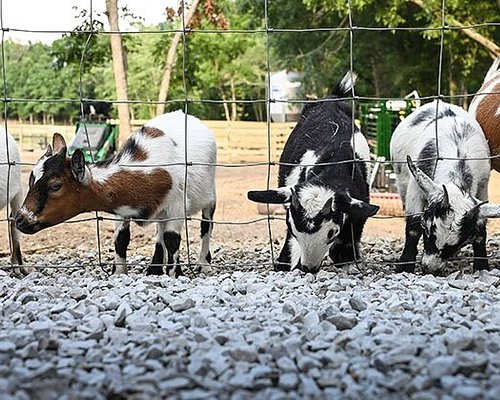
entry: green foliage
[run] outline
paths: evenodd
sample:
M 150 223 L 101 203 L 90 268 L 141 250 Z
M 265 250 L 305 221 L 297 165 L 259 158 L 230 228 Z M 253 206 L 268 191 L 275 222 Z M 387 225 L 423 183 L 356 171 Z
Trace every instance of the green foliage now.
M 58 71 L 54 66 L 49 47 L 40 43 L 24 46 L 7 40 L 3 45 L 5 63 L 4 67 L 5 73 L 5 80 L 4 93 L 7 98 L 18 99 L 32 99 L 36 101 L 17 100 L 7 104 L 8 118 L 27 118 L 31 116 L 38 119 L 56 115 L 62 119 L 69 119 L 74 107 L 71 103 L 50 101 L 57 99 L 75 97 L 75 91 L 71 92 L 71 82 L 74 78 L 72 71 L 65 69 Z M 5 110 L 5 103 L 2 103 L 2 114 Z
M 184 42 L 179 46 L 169 88 L 167 110 L 183 108 L 186 96 L 196 101 L 189 103 L 189 111 L 205 119 L 224 119 L 232 116 L 233 110 L 229 102 L 226 107 L 216 101 L 237 99 L 236 119 L 265 119 L 266 83 L 268 72 L 286 68 L 299 70 L 303 77 L 303 97 L 323 96 L 345 72 L 352 67 L 360 75 L 356 91 L 360 96 L 379 97 L 401 97 L 416 88 L 422 96 L 436 95 L 440 78 L 442 94 L 465 94 L 477 91 L 492 60 L 486 49 L 459 30 L 445 30 L 440 77 L 441 30 L 411 29 L 418 27 L 440 27 L 442 0 L 422 0 L 425 8 L 419 6 L 418 0 L 270 0 L 265 11 L 264 0 L 210 0 L 211 6 L 215 4 L 230 29 L 242 30 L 272 28 L 271 33 L 229 33 L 202 14 L 207 0 L 200 1 L 200 12 L 193 32 L 187 35 L 183 56 Z M 12 102 L 0 102 L 0 106 L 12 118 L 34 118 L 40 120 L 52 117 L 59 121 L 72 121 L 80 115 L 80 97 L 110 100 L 116 99 L 109 38 L 102 30 L 104 15 L 97 16 L 89 27 L 87 12 L 80 11 L 75 32 L 66 35 L 49 46 L 38 43 L 26 45 L 5 41 L 2 46 L 5 75 L 4 95 Z M 137 35 L 127 34 L 123 36 L 127 57 L 129 94 L 133 118 L 147 119 L 154 115 L 167 54 L 173 34 L 160 32 Z M 498 5 L 492 0 L 446 0 L 446 20 L 448 25 L 498 22 Z M 147 26 L 137 21 L 134 26 L 138 31 L 157 31 L 177 27 L 177 21 L 166 21 L 158 26 Z M 475 31 L 500 44 L 500 30 L 496 27 L 480 26 Z M 354 27 L 395 28 L 382 31 L 359 29 L 349 32 L 349 3 Z M 205 29 L 218 30 L 218 33 L 202 33 Z M 311 31 L 290 31 L 309 28 L 318 29 Z M 241 102 L 247 100 L 262 100 L 255 103 Z M 199 98 L 213 102 L 198 102 Z M 266 11 L 269 19 L 264 21 Z

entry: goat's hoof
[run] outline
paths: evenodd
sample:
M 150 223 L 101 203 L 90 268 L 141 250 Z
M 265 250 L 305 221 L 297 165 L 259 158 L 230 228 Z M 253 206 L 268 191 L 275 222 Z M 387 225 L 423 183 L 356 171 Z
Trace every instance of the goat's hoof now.
M 212 269 L 210 264 L 202 263 L 201 262 L 197 269 L 197 271 L 198 273 L 209 274 L 212 272 Z
M 274 270 L 278 272 L 282 271 L 287 272 L 289 272 L 291 269 L 291 265 L 286 263 L 285 263 L 278 262 L 274 263 Z
M 177 279 L 179 276 L 183 276 L 184 274 L 180 265 L 176 265 L 174 270 L 175 272 L 175 274 L 174 274 Z
M 172 266 L 168 267 L 167 273 L 170 277 L 174 278 L 178 278 L 180 276 L 184 275 L 184 274 L 180 265 L 175 265 L 177 266 Z
M 123 265 L 119 264 L 118 266 L 115 264 L 114 263 L 111 270 L 111 274 L 114 275 L 126 274 L 127 272 L 127 267 Z
M 163 267 L 154 265 L 156 266 L 151 265 L 153 266 L 149 266 L 146 272 L 146 275 L 163 275 Z
M 396 264 L 395 272 L 397 273 L 401 273 L 405 272 L 414 273 L 415 267 L 415 263 L 413 262 L 401 262 L 398 264 Z
M 480 260 L 476 262 L 474 262 L 473 269 L 474 272 L 485 270 L 485 271 L 489 271 L 490 269 L 487 260 Z
M 28 275 L 32 272 L 34 271 L 34 269 L 21 266 L 17 266 L 19 267 L 14 267 L 13 270 L 12 269 L 14 275 L 20 278 L 22 278 Z

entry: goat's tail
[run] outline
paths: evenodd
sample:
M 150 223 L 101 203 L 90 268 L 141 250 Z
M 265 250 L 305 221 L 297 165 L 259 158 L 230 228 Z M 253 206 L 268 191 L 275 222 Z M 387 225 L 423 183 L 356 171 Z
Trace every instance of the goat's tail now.
M 351 71 L 348 71 L 344 76 L 340 82 L 336 85 L 332 92 L 332 95 L 335 95 L 339 97 L 344 97 L 350 93 L 352 89 L 355 85 L 357 78 L 357 74 Z
M 485 83 L 490 80 L 499 73 L 500 73 L 500 57 L 496 57 L 491 66 L 485 76 L 483 83 Z

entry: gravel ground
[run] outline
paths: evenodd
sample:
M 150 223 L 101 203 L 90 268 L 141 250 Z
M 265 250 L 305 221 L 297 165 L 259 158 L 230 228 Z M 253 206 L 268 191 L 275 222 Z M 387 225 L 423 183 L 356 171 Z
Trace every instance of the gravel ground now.
M 440 277 L 420 274 L 394 274 L 389 261 L 401 250 L 401 241 L 374 239 L 365 242 L 366 264 L 341 268 L 326 266 L 317 275 L 273 272 L 269 265 L 270 249 L 265 243 L 237 247 L 221 246 L 214 252 L 214 273 L 204 277 L 188 270 L 186 276 L 177 279 L 143 276 L 148 257 L 135 255 L 129 261 L 139 264 L 126 276 L 109 276 L 96 265 L 97 253 L 83 247 L 54 254 L 31 255 L 32 262 L 59 267 L 39 270 L 22 279 L 14 278 L 6 271 L 0 271 L 0 397 L 22 399 L 204 399 L 323 399 L 496 399 L 500 398 L 500 269 L 472 274 L 465 260 L 455 263 Z M 495 257 L 499 249 L 500 237 L 492 237 L 487 247 Z M 78 264 L 82 268 L 66 268 Z

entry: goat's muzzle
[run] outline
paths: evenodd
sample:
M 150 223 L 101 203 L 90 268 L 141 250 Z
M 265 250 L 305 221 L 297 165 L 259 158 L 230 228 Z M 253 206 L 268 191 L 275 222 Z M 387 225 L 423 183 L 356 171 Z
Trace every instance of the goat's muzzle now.
M 15 216 L 15 220 L 16 228 L 20 231 L 25 234 L 33 234 L 37 232 L 42 229 L 41 224 L 37 222 L 34 223 L 30 221 L 30 218 L 25 216 L 21 211 L 18 211 Z
M 316 274 L 320 269 L 320 265 L 316 266 L 307 266 L 300 263 L 299 264 L 297 267 L 297 268 L 306 273 Z

